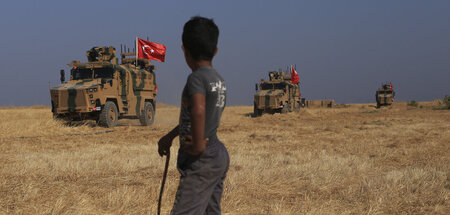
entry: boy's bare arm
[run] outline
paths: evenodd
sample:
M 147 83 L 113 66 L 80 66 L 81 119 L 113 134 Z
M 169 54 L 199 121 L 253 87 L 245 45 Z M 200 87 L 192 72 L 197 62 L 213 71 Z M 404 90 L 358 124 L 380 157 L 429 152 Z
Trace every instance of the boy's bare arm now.
M 185 137 L 188 139 L 182 149 L 187 153 L 193 155 L 199 155 L 205 151 L 208 139 L 204 139 L 205 121 L 205 95 L 198 93 L 196 93 L 191 96 L 191 125 L 192 137 Z

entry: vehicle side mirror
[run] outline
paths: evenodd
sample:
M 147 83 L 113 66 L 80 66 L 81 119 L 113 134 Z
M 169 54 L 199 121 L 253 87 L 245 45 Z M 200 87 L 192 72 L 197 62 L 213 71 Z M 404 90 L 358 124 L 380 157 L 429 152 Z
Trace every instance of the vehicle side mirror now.
M 258 84 L 255 84 L 255 90 L 258 91 Z
M 65 74 L 64 70 L 60 70 L 60 79 L 61 83 L 64 83 L 65 81 Z
M 101 79 L 101 83 L 102 85 L 106 84 L 106 79 L 104 78 Z

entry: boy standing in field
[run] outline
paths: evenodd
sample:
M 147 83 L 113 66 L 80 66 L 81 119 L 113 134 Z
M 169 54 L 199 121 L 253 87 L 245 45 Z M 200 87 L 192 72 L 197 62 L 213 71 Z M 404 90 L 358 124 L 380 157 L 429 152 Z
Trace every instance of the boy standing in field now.
M 213 20 L 197 16 L 190 19 L 184 26 L 182 37 L 182 48 L 187 64 L 192 71 L 188 78 L 182 94 L 181 108 L 179 125 L 160 139 L 158 143 L 160 156 L 167 155 L 170 149 L 173 139 L 179 135 L 180 147 L 178 151 L 177 167 L 181 175 L 172 212 L 172 214 L 193 214 L 197 215 L 210 214 L 221 214 L 220 202 L 223 190 L 223 184 L 229 165 L 229 156 L 226 148 L 218 139 L 216 134 L 226 102 L 226 89 L 224 80 L 212 66 L 212 60 L 217 51 L 217 46 L 219 31 Z

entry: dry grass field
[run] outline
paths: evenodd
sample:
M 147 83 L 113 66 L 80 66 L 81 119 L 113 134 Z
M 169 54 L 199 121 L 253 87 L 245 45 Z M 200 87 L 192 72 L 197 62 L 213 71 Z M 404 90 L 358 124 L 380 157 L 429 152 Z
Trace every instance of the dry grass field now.
M 430 105 L 419 108 L 408 107 L 405 103 L 397 103 L 393 106 L 375 109 L 373 104 L 353 104 L 331 109 L 303 109 L 298 113 L 266 115 L 258 118 L 250 117 L 253 108 L 249 106 L 226 107 L 218 135 L 230 152 L 231 162 L 222 202 L 223 214 L 450 214 L 450 110 L 433 110 Z M 123 120 L 114 128 L 100 128 L 90 121 L 69 126 L 60 121 L 53 121 L 49 107 L 13 108 L 0 108 L 0 214 L 156 214 L 157 202 L 165 159 L 157 156 L 157 140 L 178 122 L 178 107 L 158 105 L 155 125 L 148 127 L 139 126 L 138 120 Z M 173 202 L 179 175 L 175 167 L 177 144 L 174 144 L 163 202 L 163 213 L 168 214 Z

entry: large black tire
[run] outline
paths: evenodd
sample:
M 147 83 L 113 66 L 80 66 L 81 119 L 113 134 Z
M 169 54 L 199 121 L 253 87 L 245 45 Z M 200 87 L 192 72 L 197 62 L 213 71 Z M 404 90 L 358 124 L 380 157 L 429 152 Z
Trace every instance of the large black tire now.
M 145 102 L 144 105 L 144 109 L 140 115 L 139 119 L 141 124 L 141 125 L 146 126 L 152 125 L 154 122 L 154 117 L 155 113 L 154 109 L 153 104 L 149 102 Z
M 99 116 L 98 123 L 101 126 L 109 128 L 109 127 L 113 127 L 117 125 L 118 117 L 118 111 L 116 106 L 114 102 L 110 101 L 107 101 L 104 106 Z
M 253 117 L 258 117 L 262 115 L 263 114 L 263 110 L 261 109 L 256 108 L 256 104 L 254 104 L 254 110 Z
M 255 113 L 257 117 L 259 117 L 263 115 L 263 111 L 265 110 L 261 109 L 257 109 Z
M 285 114 L 289 112 L 289 106 L 288 108 L 289 104 L 286 102 L 281 110 L 281 114 Z
M 254 109 L 253 117 L 254 115 L 254 117 L 258 117 L 262 116 L 263 112 L 263 110 L 261 109 Z
M 288 107 L 288 111 L 291 112 L 294 110 L 293 105 L 291 102 L 288 102 L 287 105 Z
M 301 106 L 300 101 L 296 101 L 294 106 L 294 110 L 295 112 L 299 112 Z
M 62 114 L 57 114 L 53 113 L 53 119 L 59 119 L 63 120 L 66 119 L 64 115 Z

